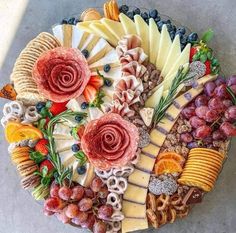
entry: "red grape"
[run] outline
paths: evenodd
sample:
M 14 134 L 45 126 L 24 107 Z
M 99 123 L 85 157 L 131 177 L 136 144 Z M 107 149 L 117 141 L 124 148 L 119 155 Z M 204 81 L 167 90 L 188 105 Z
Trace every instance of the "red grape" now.
M 236 106 L 232 106 L 228 108 L 225 112 L 225 118 L 228 120 L 233 121 L 231 120 L 236 120 Z
M 236 95 L 236 85 L 232 85 L 231 87 L 230 85 L 230 88 L 235 95 Z
M 183 142 L 188 143 L 192 141 L 193 139 L 192 135 L 189 133 L 182 133 L 180 136 L 180 140 Z
M 223 131 L 217 130 L 213 132 L 212 135 L 213 139 L 216 140 L 225 140 L 226 138 L 225 134 L 223 133 L 221 132 Z
M 196 96 L 195 103 L 196 107 L 205 106 L 208 104 L 208 99 L 205 95 L 201 95 L 197 97 Z
M 92 181 L 90 185 L 91 190 L 94 192 L 99 192 L 104 184 L 102 180 L 98 177 L 95 177 Z
M 85 221 L 81 223 L 81 227 L 85 228 L 92 229 L 96 219 L 95 220 L 95 216 L 93 214 L 89 214 L 86 220 L 87 221 Z
M 105 186 L 101 188 L 97 195 L 99 198 L 103 199 L 107 197 L 109 193 L 107 186 Z
M 105 223 L 101 221 L 97 221 L 94 225 L 93 228 L 93 232 L 96 233 L 106 233 L 106 224 Z
M 65 204 L 60 198 L 56 197 L 51 197 L 47 199 L 46 199 L 44 203 L 44 208 L 49 211 L 56 212 L 57 212 L 62 209 L 63 209 Z
M 79 211 L 78 215 L 74 218 L 72 220 L 73 223 L 77 225 L 79 225 L 87 220 L 88 216 L 88 213 L 84 212 L 81 212 Z
M 208 103 L 208 105 L 209 109 L 217 111 L 218 113 L 222 113 L 224 111 L 225 107 L 221 99 L 217 97 L 213 97 L 215 98 L 210 99 Z
M 215 79 L 215 84 L 218 86 L 222 85 L 220 84 L 225 84 L 226 83 L 226 79 L 224 77 L 218 76 L 216 80 Z
M 206 125 L 206 122 L 202 119 L 198 118 L 200 117 L 194 116 L 192 117 L 191 117 L 189 121 L 192 127 L 197 128 L 203 125 Z
M 54 183 L 53 183 L 50 188 L 50 196 L 53 197 L 59 197 L 58 191 L 59 193 L 60 186 Z
M 231 137 L 236 136 L 236 127 L 228 122 L 225 122 L 221 124 L 220 129 L 227 137 Z
M 71 198 L 72 192 L 72 190 L 68 187 L 64 186 L 60 188 L 58 193 L 60 198 L 63 200 L 67 201 Z
M 234 75 L 230 76 L 227 80 L 227 82 L 226 82 L 228 86 L 236 85 L 236 75 Z
M 228 108 L 233 105 L 232 101 L 228 99 L 224 100 L 223 99 L 223 103 L 226 108 Z
M 210 81 L 211 82 L 206 83 L 204 87 L 204 91 L 207 96 L 212 97 L 214 95 L 214 91 L 216 87 L 216 84 L 214 82 Z
M 212 136 L 207 136 L 209 137 L 204 138 L 204 143 L 209 145 L 210 144 L 214 141 L 213 140 Z
M 74 187 L 73 186 L 71 198 L 73 200 L 77 200 L 77 201 L 81 200 L 84 194 L 84 188 L 81 186 L 78 185 Z
M 44 207 L 43 212 L 45 216 L 50 216 L 54 214 L 54 212 L 50 211 L 45 208 Z
M 197 116 L 202 119 L 205 119 L 206 115 L 206 114 L 209 109 L 207 106 L 199 106 L 201 107 L 197 107 L 195 110 Z
M 86 197 L 90 198 L 94 198 L 95 193 L 89 188 L 84 188 L 85 194 Z
M 217 120 L 219 116 L 217 111 L 213 110 L 208 110 L 210 111 L 207 111 L 205 119 L 207 122 L 213 122 Z
M 196 129 L 195 133 L 195 137 L 199 139 L 203 139 L 207 137 L 211 134 L 211 128 L 209 126 L 205 125 L 203 125 Z
M 221 84 L 221 85 L 216 87 L 214 91 L 214 95 L 218 97 L 224 98 L 228 98 L 229 96 L 228 92 L 226 88 L 227 87 L 226 84 Z
M 189 119 L 193 116 L 197 115 L 195 113 L 195 107 L 187 107 L 183 109 L 181 113 L 184 118 Z
M 65 212 L 66 216 L 70 218 L 75 218 L 79 213 L 79 207 L 75 204 L 69 204 L 66 209 Z
M 111 205 L 107 204 L 106 205 L 102 205 L 98 210 L 98 218 L 103 219 L 101 220 L 106 220 L 110 218 L 112 216 L 113 212 L 113 207 Z
M 65 224 L 70 223 L 70 218 L 66 216 L 64 208 L 61 212 L 55 214 L 59 221 L 60 221 Z
M 93 201 L 89 198 L 83 198 L 83 200 L 82 198 L 78 204 L 80 212 L 81 211 L 87 211 L 91 209 L 93 205 Z

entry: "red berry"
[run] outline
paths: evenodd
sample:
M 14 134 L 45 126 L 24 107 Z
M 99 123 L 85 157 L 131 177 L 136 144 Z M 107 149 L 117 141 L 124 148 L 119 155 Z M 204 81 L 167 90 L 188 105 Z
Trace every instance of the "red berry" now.
M 48 147 L 47 149 L 48 144 L 48 140 L 46 139 L 40 139 L 35 146 L 35 151 L 39 152 L 43 155 L 47 155 L 48 153 Z
M 62 209 L 64 210 L 60 212 L 55 214 L 58 220 L 65 224 L 70 223 L 70 221 L 71 221 L 69 217 L 66 216 L 65 212 L 66 208 L 64 209 Z
M 204 63 L 206 67 L 205 75 L 207 75 L 211 73 L 211 62 L 212 61 L 208 60 Z
M 106 233 L 106 224 L 104 222 L 100 221 L 99 221 L 95 223 L 93 227 L 93 233 Z
M 228 122 L 225 122 L 221 124 L 220 129 L 227 137 L 231 137 L 236 136 L 236 128 L 235 126 Z
M 49 109 L 52 114 L 53 116 L 54 114 L 54 116 L 59 114 L 67 110 L 66 104 L 67 106 L 68 101 L 60 103 L 52 102 L 52 103 L 51 107 Z
M 112 216 L 113 212 L 113 207 L 111 205 L 107 204 L 106 205 L 102 205 L 98 210 L 98 218 L 103 219 L 101 220 L 106 220 L 110 218 Z
M 198 49 L 197 47 L 191 47 L 190 52 L 190 62 L 194 61 L 193 60 L 193 56 L 197 53 Z
M 94 86 L 90 85 L 87 85 L 84 90 L 83 94 L 86 101 L 86 102 L 91 103 L 96 99 L 97 91 L 97 90 Z
M 53 169 L 54 171 L 54 167 L 50 160 L 45 160 L 40 164 L 40 168 L 39 169 L 41 173 L 44 167 L 47 167 L 48 173 L 52 171 Z
M 197 116 L 202 119 L 205 119 L 206 115 L 206 114 L 209 109 L 207 106 L 199 106 L 201 107 L 197 107 L 195 110 Z
M 46 201 L 45 199 L 44 206 L 45 210 L 53 212 L 57 212 L 64 208 L 64 203 L 60 198 L 56 197 L 52 197 L 48 198 Z
M 88 84 L 93 86 L 94 87 L 98 90 L 100 88 L 104 85 L 104 81 L 103 78 L 97 75 L 95 76 L 91 76 L 91 77 Z

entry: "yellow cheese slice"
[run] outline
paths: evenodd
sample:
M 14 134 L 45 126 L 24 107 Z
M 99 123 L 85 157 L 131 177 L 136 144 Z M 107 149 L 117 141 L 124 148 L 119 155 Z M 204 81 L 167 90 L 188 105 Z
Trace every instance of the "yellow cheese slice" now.
M 167 135 L 165 135 L 157 130 L 158 129 L 152 129 L 150 135 L 151 142 L 159 146 L 160 147 L 161 147 L 165 140 L 166 136 Z
M 102 24 L 104 24 L 109 31 L 119 40 L 125 35 L 125 32 L 121 23 L 116 21 L 105 18 L 104 18 L 102 19 L 101 20 Z
M 181 53 L 181 47 L 179 35 L 176 35 L 172 44 L 169 52 L 164 66 L 162 70 L 161 74 L 162 78 L 163 76 L 164 78 L 171 69 L 174 64 L 180 55 Z
M 137 163 L 136 165 L 135 163 L 135 167 L 139 169 L 144 170 L 151 172 L 152 172 L 153 168 L 153 164 L 155 163 L 155 158 L 152 158 L 141 153 L 141 154 Z
M 147 99 L 145 103 L 145 107 L 148 107 L 153 108 L 157 106 L 158 106 L 159 103 L 163 94 L 164 88 L 163 84 L 160 84 L 153 94 Z
M 160 38 L 161 36 L 157 26 L 156 23 L 153 18 L 150 18 L 149 21 L 149 60 L 152 64 L 156 64 L 156 60 L 158 55 L 160 40 Z
M 150 177 L 150 173 L 142 171 L 136 168 L 128 178 L 128 182 L 129 182 L 136 185 L 146 188 L 148 187 L 148 185 Z
M 125 233 L 133 231 L 142 230 L 147 229 L 148 227 L 148 223 L 147 218 L 140 219 L 132 218 L 125 218 L 122 222 L 122 233 Z
M 165 132 L 169 133 L 172 127 L 173 121 L 169 120 L 167 117 L 163 117 L 159 123 L 158 124 L 158 128 L 160 128 L 159 132 L 160 131 L 161 131 L 162 128 Z
M 165 24 L 162 26 L 162 30 L 161 33 L 159 49 L 157 57 L 156 64 L 157 69 L 162 70 L 164 66 L 167 59 L 168 54 L 170 50 L 172 43 L 169 33 L 167 29 L 167 27 Z
M 146 203 L 144 204 L 139 204 L 123 200 L 122 205 L 122 211 L 125 217 L 128 218 L 126 217 L 133 218 L 140 218 L 142 219 L 146 217 Z
M 118 43 L 118 39 L 109 31 L 107 29 L 104 25 L 99 22 L 100 23 L 92 23 L 88 26 L 92 29 L 93 29 L 94 33 L 99 36 L 102 37 L 108 41 L 112 46 L 116 47 Z
M 136 28 L 137 33 L 140 37 L 142 40 L 141 46 L 146 54 L 149 56 L 149 29 L 147 24 L 140 15 L 135 15 L 134 18 L 134 20 Z
M 119 16 L 120 21 L 122 25 L 126 35 L 129 34 L 137 35 L 136 28 L 134 23 L 129 17 L 122 13 L 120 13 Z
M 73 45 L 71 43 L 72 39 L 72 25 L 66 24 L 61 25 L 63 26 L 63 46 L 69 48 Z
M 79 45 L 83 37 L 83 34 L 87 34 L 87 32 L 83 32 L 85 31 L 79 29 L 78 27 L 74 26 L 71 28 L 73 29 L 72 32 L 72 39 L 71 44 L 72 48 L 78 48 Z
M 142 147 L 142 152 L 147 155 L 149 155 L 153 157 L 156 157 L 158 154 L 160 150 L 160 147 L 158 147 L 154 145 L 151 143 L 150 144 L 143 148 Z
M 71 167 L 74 165 L 72 164 L 76 162 L 76 159 L 73 152 L 71 151 L 73 150 L 65 150 L 67 151 L 60 152 L 59 155 L 61 159 L 61 161 L 65 168 L 66 167 Z
M 128 184 L 127 188 L 123 196 L 123 199 L 129 201 L 141 204 L 145 204 L 146 203 L 147 189 L 147 188 L 137 186 L 132 184 Z
M 88 26 L 92 23 L 100 23 L 100 20 L 94 20 L 90 21 L 85 21 L 77 23 L 76 27 L 77 25 L 77 29 L 78 28 L 86 32 L 91 33 L 95 33 L 93 32 L 95 31 Z
M 82 50 L 81 49 L 83 46 L 85 42 L 88 38 L 90 34 L 89 32 L 85 32 L 84 30 L 84 32 L 78 46 L 78 49 Z

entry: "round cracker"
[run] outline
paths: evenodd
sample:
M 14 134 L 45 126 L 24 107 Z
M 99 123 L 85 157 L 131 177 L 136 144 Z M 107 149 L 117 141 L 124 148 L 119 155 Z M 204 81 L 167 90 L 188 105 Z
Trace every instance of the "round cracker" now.
M 199 171 L 196 171 L 192 169 L 188 171 L 186 169 L 181 175 L 181 177 L 185 177 L 189 176 L 191 177 L 193 176 L 201 178 L 207 180 L 209 182 L 215 183 L 215 182 L 217 178 L 217 176 L 210 174 L 209 174 L 205 172 L 199 173 Z
M 198 151 L 196 152 L 202 151 L 211 153 L 220 155 L 223 159 L 225 157 L 218 151 L 213 149 L 207 148 L 194 148 L 190 150 L 190 153 L 194 151 Z
M 202 175 L 191 173 L 192 174 L 188 174 L 182 175 L 181 173 L 181 178 L 184 179 L 197 179 L 201 182 L 206 184 L 212 187 L 214 186 L 215 181 L 216 180 L 210 177 L 207 177 Z
M 178 181 L 180 184 L 192 187 L 197 187 L 207 192 L 211 191 L 212 189 L 213 188 L 208 185 L 198 181 L 199 180 L 194 179 L 188 180 L 190 179 L 184 179 L 180 178 Z
M 219 168 L 222 166 L 222 163 L 218 162 L 219 161 L 212 160 L 208 158 L 188 158 L 188 160 L 185 166 L 188 166 L 188 164 L 192 164 L 197 163 L 201 164 L 202 166 L 207 165 L 212 167 Z
M 216 161 L 220 163 L 222 163 L 223 160 L 219 157 L 214 156 L 216 155 L 204 154 L 195 153 L 197 154 L 192 153 L 194 154 L 189 154 L 189 156 L 187 157 L 192 158 L 197 158 L 195 159 L 202 158 L 208 158 L 212 160 L 212 161 Z
M 186 166 L 185 165 L 184 170 L 187 169 L 193 169 L 191 168 L 195 169 L 199 169 L 203 171 L 209 172 L 213 172 L 214 174 L 218 174 L 220 170 L 217 168 L 206 166 L 197 164 L 191 165 L 193 164 Z

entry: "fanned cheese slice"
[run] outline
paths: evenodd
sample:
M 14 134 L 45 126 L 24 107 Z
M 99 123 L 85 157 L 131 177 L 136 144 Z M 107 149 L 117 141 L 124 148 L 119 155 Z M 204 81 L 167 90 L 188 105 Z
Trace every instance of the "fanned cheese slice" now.
M 120 66 L 120 64 L 118 56 L 115 49 L 112 49 L 112 50 L 108 52 L 105 56 L 96 62 L 92 64 L 89 65 L 89 67 L 92 71 L 96 71 L 98 68 L 98 70 L 102 70 L 105 65 L 108 64 L 112 67 L 116 67 Z
M 99 23 L 92 23 L 88 26 L 92 29 L 93 29 L 94 34 L 99 35 L 97 36 L 101 36 L 106 39 L 109 43 L 115 47 L 116 47 L 118 43 L 118 39 L 109 31 L 107 29 L 103 24 Z
M 77 23 L 77 24 L 76 26 L 80 29 L 84 31 L 89 33 L 93 33 L 93 30 L 88 26 L 92 23 L 100 23 L 100 20 L 94 20 L 90 21 L 85 21 Z
M 122 13 L 120 13 L 119 16 L 120 21 L 122 25 L 126 35 L 129 34 L 137 35 L 135 34 L 137 34 L 135 24 L 129 17 Z
M 94 120 L 99 118 L 103 116 L 105 114 L 98 108 L 94 107 L 90 107 L 89 110 L 89 116 L 90 120 Z
M 82 39 L 84 33 L 87 33 L 79 29 L 75 26 L 73 26 L 72 36 L 72 40 L 71 44 L 72 48 L 78 48 L 79 45 Z
M 71 148 L 73 144 L 77 144 L 79 142 L 73 139 L 64 139 L 66 140 L 60 139 L 55 139 L 55 144 L 56 150 L 58 153 L 66 151 L 71 149 Z
M 67 24 L 63 24 L 62 26 L 63 32 L 63 46 L 69 48 L 71 48 L 72 44 L 71 42 L 72 40 L 72 25 Z
M 114 67 L 112 68 L 111 68 L 109 72 L 105 72 L 104 70 L 101 70 L 100 73 L 101 74 L 105 77 L 107 78 L 111 78 L 111 79 L 115 81 L 113 82 L 117 82 L 121 79 L 122 73 L 121 68 L 119 67 Z M 91 75 L 97 75 L 97 71 L 93 71 Z
M 53 35 L 59 40 L 62 45 L 63 43 L 63 30 L 62 25 L 58 24 L 60 25 L 53 26 L 52 29 Z
M 135 15 L 134 18 L 137 34 L 139 35 L 142 40 L 141 46 L 146 54 L 149 56 L 149 29 L 147 24 L 140 15 Z
M 145 107 L 148 107 L 153 108 L 158 105 L 163 94 L 164 88 L 165 87 L 161 84 L 157 90 L 147 99 L 145 103 Z
M 81 50 L 85 50 L 85 49 L 89 51 L 90 52 L 92 50 L 99 40 L 99 37 L 93 34 L 90 34 L 87 39 L 84 43 L 81 48 Z
M 162 70 L 164 66 L 167 59 L 168 54 L 170 50 L 172 43 L 169 33 L 167 29 L 167 26 L 164 24 L 162 27 L 161 35 L 160 40 L 159 49 L 157 57 L 156 64 L 157 69 Z
M 71 133 L 71 128 L 61 123 L 59 123 L 54 126 L 53 137 L 56 139 L 64 139 L 73 140 L 73 136 L 72 138 L 70 131 Z
M 158 57 L 158 52 L 160 48 L 159 47 L 160 43 L 160 39 L 161 35 L 156 24 L 156 23 L 153 18 L 150 18 L 149 21 L 149 61 L 154 64 L 156 64 L 156 61 Z
M 161 75 L 163 77 L 165 77 L 169 71 L 170 71 L 180 55 L 181 55 L 181 47 L 179 35 L 176 35 L 172 44 L 169 52 L 164 66 L 162 70 Z
M 119 40 L 125 35 L 125 32 L 121 23 L 116 21 L 105 18 L 104 18 L 102 19 L 101 20 L 102 24 Z
M 113 49 L 109 44 L 107 41 L 102 38 L 99 39 L 99 40 L 93 48 L 90 53 L 87 62 L 88 60 L 88 64 L 91 64 L 97 61 L 103 57 L 106 55 L 104 54 L 106 54 Z
M 76 161 L 76 159 L 72 150 L 65 150 L 67 151 L 60 152 L 59 155 L 61 159 L 62 164 L 66 167 L 72 167 L 73 165 Z
M 85 31 L 84 30 L 82 37 L 78 46 L 78 49 L 82 50 L 81 49 L 86 41 L 89 37 L 90 33 Z
M 140 219 L 139 217 L 139 219 L 135 218 L 125 218 L 122 222 L 122 233 L 125 233 L 139 230 L 143 230 L 148 228 L 148 223 L 147 218 Z

